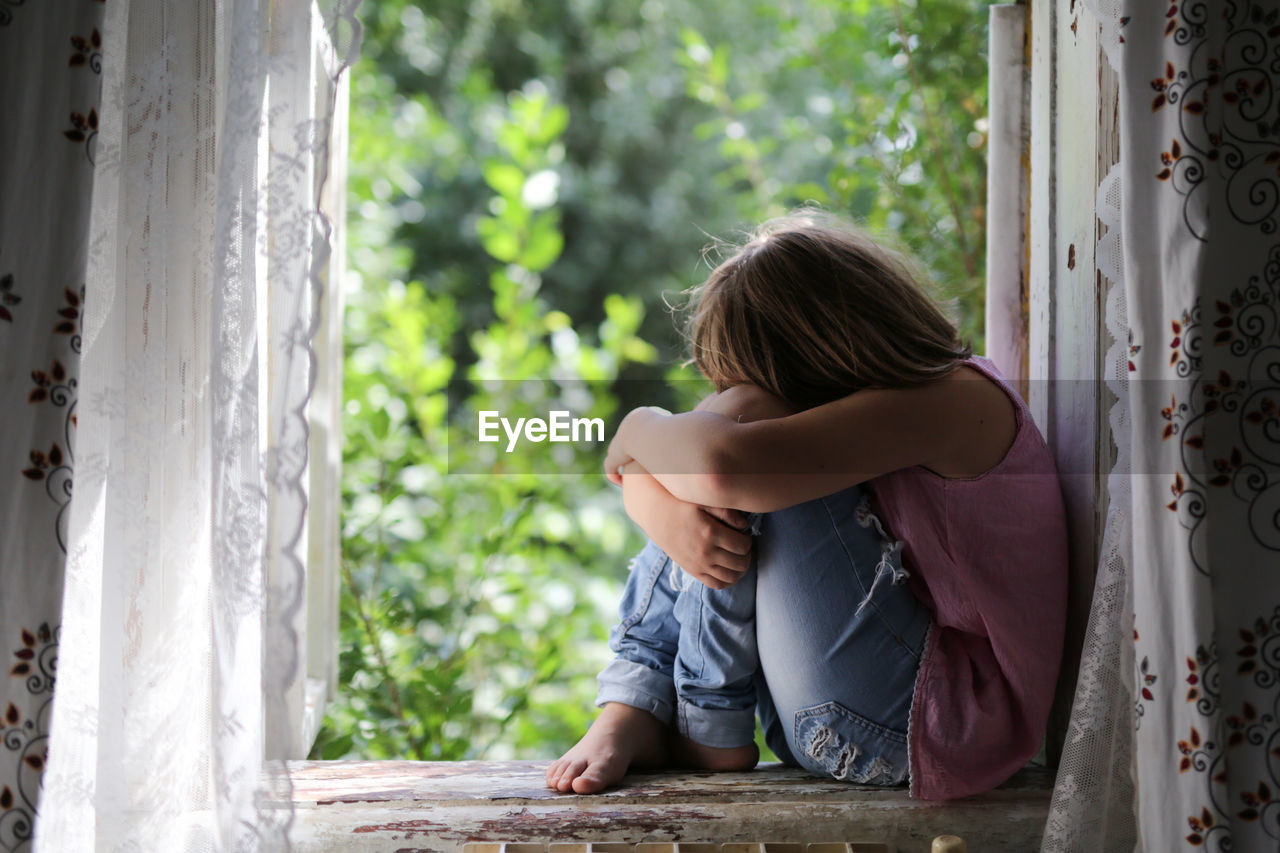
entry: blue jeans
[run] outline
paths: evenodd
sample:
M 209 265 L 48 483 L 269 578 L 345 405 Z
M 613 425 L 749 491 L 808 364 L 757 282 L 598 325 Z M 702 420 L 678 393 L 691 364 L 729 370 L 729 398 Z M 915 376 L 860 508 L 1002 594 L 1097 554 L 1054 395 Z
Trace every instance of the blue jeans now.
M 932 617 L 906 586 L 899 544 L 890 540 L 868 507 L 863 489 L 852 488 L 779 511 L 752 516 L 752 532 L 757 535 L 755 563 L 737 584 L 716 592 L 690 577 L 651 541 L 632 562 L 610 648 L 618 655 L 600 674 L 597 703 L 618 702 L 644 709 L 698 743 L 714 747 L 744 746 L 754 738 L 754 716 L 758 712 L 768 745 L 783 761 L 822 775 L 862 783 L 896 785 L 908 776 L 907 729 L 917 670 Z

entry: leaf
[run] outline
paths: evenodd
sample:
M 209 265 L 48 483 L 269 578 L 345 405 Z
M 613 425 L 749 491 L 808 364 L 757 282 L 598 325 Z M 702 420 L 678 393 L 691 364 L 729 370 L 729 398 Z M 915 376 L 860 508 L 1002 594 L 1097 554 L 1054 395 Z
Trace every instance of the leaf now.
M 62 132 L 66 138 L 74 142 L 81 142 L 85 140 L 85 135 L 78 130 L 66 130 Z
M 30 671 L 30 665 L 25 662 L 16 664 L 11 670 L 9 675 L 14 676 L 22 676 L 28 674 Z
M 68 63 L 69 67 L 77 67 L 85 65 L 87 61 L 83 53 L 73 53 L 70 57 Z
M 80 304 L 80 296 L 69 288 L 64 288 L 64 296 L 68 304 L 74 307 L 78 307 Z
M 14 805 L 14 798 L 10 788 L 8 786 L 4 786 L 0 791 L 0 809 L 8 810 Z
M 1168 180 L 1171 176 L 1171 169 L 1165 168 L 1155 175 L 1157 178 L 1162 181 Z
M 45 476 L 44 471 L 38 468 L 23 469 L 22 474 L 27 478 L 34 481 L 38 481 L 43 480 Z
M 62 464 L 62 453 L 57 443 L 54 443 L 51 448 L 49 455 L 50 463 L 55 466 L 58 466 Z
M 36 638 L 28 629 L 22 629 L 21 634 L 21 639 L 24 645 L 28 647 L 33 647 L 36 643 Z
M 1184 103 L 1183 110 L 1194 115 L 1199 115 L 1204 113 L 1205 109 L 1204 103 L 1200 101 L 1191 101 Z
M 21 660 L 32 660 L 34 657 L 34 650 L 27 648 L 20 649 L 15 652 L 15 657 Z
M 1179 159 L 1181 156 L 1181 148 L 1177 139 L 1172 140 L 1171 152 L 1170 150 L 1171 156 L 1175 159 Z
M 534 272 L 540 272 L 551 266 L 560 255 L 564 245 L 564 239 L 558 227 L 558 217 L 553 213 L 547 212 L 536 216 L 530 229 L 528 243 L 520 254 L 518 262 L 523 267 Z
M 1165 104 L 1167 99 L 1165 94 L 1161 93 L 1155 97 L 1152 103 L 1152 111 L 1154 112 L 1160 110 Z
M 1248 821 L 1254 821 L 1258 819 L 1258 813 L 1256 809 L 1250 808 L 1246 808 L 1237 813 L 1237 816 L 1243 820 Z
M 75 323 L 64 321 L 55 326 L 54 331 L 55 333 L 68 334 L 75 332 Z
M 53 360 L 51 368 L 51 373 L 53 380 L 60 382 L 64 380 L 66 376 L 66 370 L 59 360 L 55 359 Z
M 482 171 L 485 182 L 496 192 L 506 198 L 519 198 L 525 182 L 525 173 L 518 167 L 512 164 L 496 160 L 490 160 L 484 164 Z
M 12 316 L 8 309 L 0 305 L 0 320 L 4 320 L 12 323 Z
M 44 764 L 43 757 L 36 755 L 29 755 L 24 758 L 24 761 L 29 767 L 38 772 L 42 771 Z
M 519 239 L 508 223 L 493 217 L 481 217 L 476 224 L 476 231 L 486 252 L 499 261 L 505 263 L 513 263 L 518 256 L 520 249 Z
M 10 702 L 6 709 L 5 720 L 11 725 L 15 725 L 19 722 L 20 718 L 19 710 L 14 703 Z
M 48 395 L 47 390 L 42 387 L 37 387 L 30 392 L 27 399 L 29 403 L 37 403 L 44 400 Z

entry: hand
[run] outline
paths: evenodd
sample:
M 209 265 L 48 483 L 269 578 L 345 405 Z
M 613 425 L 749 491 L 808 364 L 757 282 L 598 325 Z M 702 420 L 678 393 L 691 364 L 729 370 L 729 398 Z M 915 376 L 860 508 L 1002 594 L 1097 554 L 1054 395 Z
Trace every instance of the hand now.
M 623 487 L 624 503 L 628 513 L 666 554 L 688 573 L 711 589 L 723 589 L 737 582 L 751 565 L 753 539 L 737 528 L 746 526 L 746 515 L 733 509 L 704 508 L 675 498 L 635 462 L 624 465 Z

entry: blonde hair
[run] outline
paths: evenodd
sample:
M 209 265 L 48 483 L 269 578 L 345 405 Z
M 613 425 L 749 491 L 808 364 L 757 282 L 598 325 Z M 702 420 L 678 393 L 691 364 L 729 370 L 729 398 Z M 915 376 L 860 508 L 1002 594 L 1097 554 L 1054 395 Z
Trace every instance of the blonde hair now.
M 805 210 L 765 223 L 730 257 L 718 265 L 703 284 L 692 291 L 693 307 L 688 329 L 694 362 L 718 390 L 751 382 L 801 407 L 817 406 L 867 387 L 899 387 L 917 384 L 948 374 L 973 351 L 959 340 L 956 327 L 924 291 L 905 257 L 876 243 L 865 232 L 820 211 Z

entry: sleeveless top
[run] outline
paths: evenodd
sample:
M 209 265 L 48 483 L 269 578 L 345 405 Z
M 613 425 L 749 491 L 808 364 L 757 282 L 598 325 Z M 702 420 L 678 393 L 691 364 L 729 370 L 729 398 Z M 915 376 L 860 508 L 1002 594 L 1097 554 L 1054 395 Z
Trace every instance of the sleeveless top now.
M 1015 406 L 1017 427 L 1014 441 L 999 464 L 975 478 L 945 478 L 918 465 L 870 480 L 878 514 L 893 537 L 902 540 L 902 559 L 914 591 L 933 616 L 916 680 L 908 734 L 911 794 L 926 799 L 947 799 L 980 793 L 1001 784 L 1037 753 L 1042 740 L 1056 684 L 1064 639 L 1067 592 L 1067 535 L 1063 502 L 1052 455 L 1024 403 L 988 359 L 974 355 L 967 363 L 1001 386 Z

